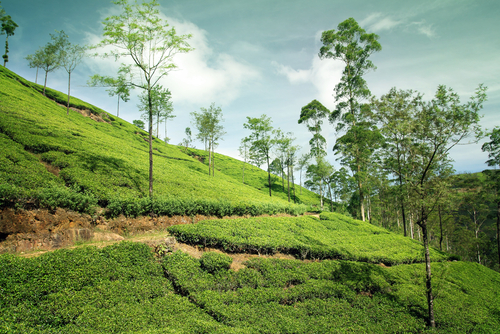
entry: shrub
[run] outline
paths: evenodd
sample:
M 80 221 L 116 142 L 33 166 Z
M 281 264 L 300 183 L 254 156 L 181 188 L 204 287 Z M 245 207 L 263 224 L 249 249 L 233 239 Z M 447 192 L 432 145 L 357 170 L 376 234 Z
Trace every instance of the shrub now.
M 219 271 L 223 271 L 229 269 L 232 262 L 233 261 L 231 257 L 225 254 L 214 252 L 205 252 L 202 256 L 200 260 L 201 268 L 210 273 L 215 273 Z

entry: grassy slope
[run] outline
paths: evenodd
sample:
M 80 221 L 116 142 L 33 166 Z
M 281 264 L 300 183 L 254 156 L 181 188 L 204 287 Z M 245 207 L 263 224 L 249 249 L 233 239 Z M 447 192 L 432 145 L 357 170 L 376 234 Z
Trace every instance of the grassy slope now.
M 238 182 L 243 182 L 243 162 L 239 160 L 221 154 L 215 153 L 215 167 L 219 172 L 232 177 Z M 260 190 L 263 194 L 268 195 L 268 173 L 259 168 L 247 163 L 244 170 L 245 178 L 245 184 Z M 315 204 L 319 204 L 318 195 L 309 190 L 296 185 L 295 193 L 297 203 Z M 283 188 L 282 178 L 275 175 L 271 175 L 273 181 L 272 186 L 272 195 L 287 200 L 288 196 L 287 184 L 285 179 L 285 191 Z M 189 148 L 187 151 L 190 156 L 199 157 L 207 167 L 203 171 L 208 172 L 208 153 L 203 150 Z M 293 188 L 291 188 L 291 199 L 293 202 Z M 298 181 L 297 175 L 294 181 Z M 293 187 L 290 179 L 290 187 Z
M 264 254 L 272 254 L 279 252 L 293 255 L 297 258 L 310 259 L 340 259 L 392 265 L 396 264 L 420 262 L 424 261 L 423 247 L 421 243 L 416 241 L 388 231 L 382 228 L 335 213 L 322 213 L 320 219 L 313 217 L 258 218 L 226 220 L 204 221 L 194 225 L 179 225 L 170 227 L 169 232 L 176 236 L 177 240 L 188 244 L 220 248 L 232 252 L 246 252 Z M 442 261 L 447 259 L 448 255 L 431 248 L 431 256 L 434 261 Z
M 0 143 L 5 149 L 0 150 L 0 179 L 2 184 L 15 185 L 19 191 L 28 193 L 53 185 L 71 186 L 81 192 L 88 191 L 95 195 L 103 204 L 110 198 L 119 195 L 123 197 L 141 197 L 148 195 L 148 151 L 147 134 L 136 127 L 99 109 L 74 98 L 72 104 L 101 114 L 110 123 L 98 122 L 70 110 L 70 115 L 66 117 L 66 110 L 54 101 L 44 97 L 39 93 L 41 86 L 28 82 L 3 67 L 0 70 L 0 114 Z M 240 202 L 283 202 L 284 196 L 270 198 L 263 192 L 251 186 L 245 185 L 231 176 L 218 172 L 214 179 L 206 176 L 206 167 L 196 159 L 182 152 L 177 146 L 165 145 L 162 141 L 154 139 L 154 160 L 155 194 L 161 196 L 217 199 Z M 48 89 L 48 96 L 62 101 L 66 100 L 64 94 Z M 57 176 L 47 171 L 42 162 L 48 165 Z
M 60 250 L 29 259 L 5 254 L 0 256 L 0 333 L 99 333 L 124 332 L 147 333 L 425 333 L 426 306 L 423 264 L 400 265 L 387 268 L 374 264 L 329 260 L 313 262 L 256 258 L 247 262 L 247 267 L 236 272 L 222 269 L 208 273 L 200 261 L 180 252 L 171 253 L 158 262 L 145 244 L 125 242 L 101 249 L 86 247 L 73 250 Z M 475 263 L 455 262 L 433 263 L 437 333 L 496 333 L 500 325 L 500 274 Z

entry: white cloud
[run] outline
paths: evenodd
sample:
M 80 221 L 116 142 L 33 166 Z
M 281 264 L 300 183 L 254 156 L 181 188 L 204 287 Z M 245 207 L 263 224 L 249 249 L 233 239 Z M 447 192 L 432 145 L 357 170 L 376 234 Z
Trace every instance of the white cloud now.
M 409 25 L 416 27 L 418 32 L 421 34 L 425 35 L 430 38 L 432 38 L 436 36 L 435 30 L 432 28 L 432 24 L 426 24 L 425 20 L 418 22 L 413 22 Z
M 206 105 L 215 101 L 219 104 L 227 104 L 239 97 L 243 87 L 260 78 L 260 72 L 255 68 L 236 59 L 230 55 L 216 52 L 210 47 L 206 31 L 187 21 L 181 21 L 161 15 L 169 24 L 175 28 L 178 35 L 191 34 L 189 45 L 195 49 L 188 53 L 174 55 L 174 63 L 178 66 L 159 82 L 171 90 L 173 101 L 177 103 L 185 103 L 195 106 Z M 132 64 L 132 59 L 122 58 L 116 62 L 112 59 L 95 58 L 88 62 L 88 66 L 97 73 L 104 75 L 116 75 L 120 63 Z M 87 43 L 94 44 L 100 41 L 101 37 L 94 34 L 87 33 Z M 100 52 L 112 50 L 110 46 Z
M 301 84 L 310 83 L 317 89 L 317 95 L 316 99 L 323 103 L 327 108 L 332 109 L 335 105 L 333 95 L 333 91 L 336 85 L 341 79 L 343 69 L 345 66 L 342 62 L 329 59 L 321 60 L 316 54 L 311 61 L 311 67 L 308 69 L 302 69 L 296 70 L 288 66 L 287 66 L 273 62 L 278 74 L 285 76 L 291 84 Z
M 360 22 L 360 26 L 364 28 L 365 30 L 370 31 L 378 32 L 380 31 L 389 30 L 403 23 L 403 20 L 395 20 L 390 17 L 382 17 L 382 13 L 373 13 L 367 17 L 367 18 Z

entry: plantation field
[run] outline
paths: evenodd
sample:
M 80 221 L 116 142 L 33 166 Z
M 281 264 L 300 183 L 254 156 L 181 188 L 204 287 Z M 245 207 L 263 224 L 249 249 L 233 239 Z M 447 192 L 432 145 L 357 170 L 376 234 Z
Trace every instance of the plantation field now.
M 292 209 L 283 195 L 270 198 L 262 191 L 253 186 L 246 185 L 232 176 L 220 172 L 214 177 L 208 177 L 205 165 L 184 152 L 178 146 L 166 144 L 154 138 L 154 192 L 159 201 L 155 203 L 145 202 L 139 208 L 130 208 L 131 202 L 148 196 L 148 150 L 147 133 L 129 123 L 75 98 L 71 98 L 71 106 L 88 110 L 98 121 L 72 110 L 66 116 L 66 108 L 57 104 L 66 100 L 66 94 L 47 89 L 47 98 L 40 94 L 42 87 L 27 81 L 5 68 L 0 68 L 0 146 L 0 206 L 34 202 L 42 206 L 60 206 L 80 211 L 88 211 L 97 204 L 103 207 L 112 204 L 112 212 L 136 215 L 147 211 L 154 205 L 180 199 L 192 204 L 188 211 L 195 212 L 201 201 L 226 202 L 238 213 L 244 205 L 257 206 L 259 213 L 268 205 L 279 212 L 302 211 L 306 208 Z M 313 204 L 315 198 L 310 196 L 301 201 L 306 204 Z M 252 214 L 250 209 L 243 214 Z
M 225 155 L 214 153 L 214 161 L 216 170 L 235 179 L 238 182 L 243 182 L 243 162 Z M 268 195 L 268 176 L 267 172 L 255 166 L 245 163 L 244 176 L 244 183 L 256 189 L 260 190 L 263 194 Z M 295 185 L 295 199 L 297 203 L 314 203 L 319 205 L 318 199 L 318 195 L 309 190 Z M 272 184 L 272 192 L 274 196 L 287 200 L 288 196 L 287 183 L 285 178 L 284 186 L 283 190 L 283 179 L 275 175 L 271 174 L 271 178 L 275 181 Z M 206 170 L 208 170 L 208 151 L 189 148 L 185 151 L 191 156 L 201 158 L 206 165 Z M 290 178 L 291 196 L 291 200 L 293 203 L 293 188 L 292 181 Z M 298 174 L 293 181 L 298 182 Z
M 235 219 L 203 221 L 194 225 L 178 225 L 169 227 L 169 232 L 175 236 L 180 242 L 207 247 L 215 247 L 230 252 L 245 252 L 263 254 L 274 254 L 278 252 L 293 255 L 297 258 L 304 259 L 338 259 L 377 263 L 383 263 L 387 265 L 420 262 L 424 261 L 423 245 L 419 242 L 388 231 L 382 228 L 335 213 L 322 213 L 319 219 L 311 216 L 297 217 Z M 431 248 L 431 257 L 433 261 L 445 261 L 450 256 Z
M 379 265 L 341 260 L 328 260 L 313 262 L 256 258 L 247 262 L 247 267 L 236 272 L 227 268 L 232 259 L 226 255 L 215 253 L 205 253 L 200 260 L 181 252 L 167 253 L 163 258 L 155 258 L 148 247 L 139 243 L 122 242 L 102 249 L 88 246 L 73 250 L 61 250 L 26 259 L 11 255 L 0 255 L 0 333 L 104 333 L 119 332 L 152 333 L 417 333 L 426 332 L 425 321 L 426 309 L 423 264 L 400 265 L 388 268 Z M 500 326 L 500 274 L 474 263 L 454 262 L 433 263 L 436 298 L 435 302 L 437 333 L 494 333 Z

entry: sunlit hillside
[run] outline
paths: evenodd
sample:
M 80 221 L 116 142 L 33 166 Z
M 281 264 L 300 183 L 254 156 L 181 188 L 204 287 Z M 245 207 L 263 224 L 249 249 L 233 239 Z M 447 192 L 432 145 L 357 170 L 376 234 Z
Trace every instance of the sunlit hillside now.
M 148 197 L 148 152 L 147 133 L 133 125 L 85 102 L 71 97 L 71 112 L 66 116 L 66 108 L 61 105 L 68 98 L 64 94 L 48 89 L 46 98 L 41 93 L 42 86 L 31 83 L 2 67 L 0 71 L 0 140 L 2 149 L 0 153 L 0 190 L 2 205 L 24 202 L 47 197 L 50 192 L 77 198 L 87 197 L 87 202 L 106 207 L 111 203 L 128 203 L 132 200 Z M 216 158 L 217 170 L 215 177 L 208 176 L 205 165 L 178 146 L 166 144 L 158 139 L 154 139 L 154 194 L 156 198 L 221 201 L 234 205 L 265 203 L 284 207 L 289 205 L 286 192 L 279 186 L 273 187 L 273 197 L 269 197 L 265 183 L 267 172 L 255 167 L 248 168 L 245 183 L 241 180 L 241 161 L 217 154 Z M 310 191 L 296 187 L 297 203 L 316 204 L 319 198 Z

